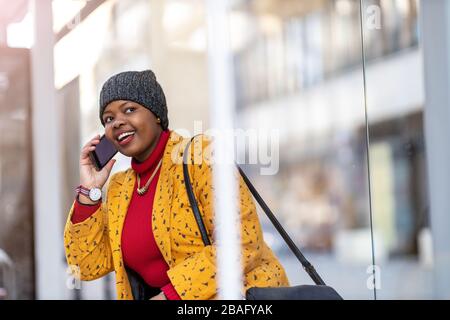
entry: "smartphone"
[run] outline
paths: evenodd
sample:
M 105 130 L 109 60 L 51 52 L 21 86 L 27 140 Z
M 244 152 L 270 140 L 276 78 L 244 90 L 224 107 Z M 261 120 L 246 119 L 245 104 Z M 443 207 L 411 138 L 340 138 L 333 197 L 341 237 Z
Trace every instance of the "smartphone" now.
M 95 150 L 90 152 L 89 155 L 91 160 L 94 164 L 97 170 L 100 171 L 114 156 L 118 151 L 115 147 L 112 142 L 104 135 L 100 138 L 100 142 L 96 146 Z

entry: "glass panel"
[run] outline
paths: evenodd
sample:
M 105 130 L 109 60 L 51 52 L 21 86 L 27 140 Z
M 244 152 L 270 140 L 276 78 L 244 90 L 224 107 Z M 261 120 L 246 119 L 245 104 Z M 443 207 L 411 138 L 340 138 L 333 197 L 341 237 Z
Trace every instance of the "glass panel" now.
M 31 103 L 30 90 L 29 51 L 24 49 L 0 48 L 0 55 L 0 193 L 0 299 L 33 299 L 35 294 L 34 281 L 33 207 L 32 187 L 31 126 L 30 111 Z
M 170 128 L 183 135 L 192 135 L 198 130 L 206 130 L 208 123 L 208 93 L 205 14 L 204 0 L 179 1 L 150 0 L 123 0 L 119 1 L 105 1 L 85 19 L 72 26 L 72 30 L 55 45 L 55 85 L 60 91 L 61 100 L 69 99 L 71 103 L 64 103 L 63 108 L 77 107 L 79 101 L 79 115 L 74 111 L 66 112 L 66 120 L 79 116 L 78 136 L 74 136 L 75 132 L 66 133 L 67 154 L 78 154 L 81 148 L 93 135 L 104 131 L 98 116 L 98 95 L 105 80 L 113 74 L 127 70 L 142 70 L 150 68 L 155 71 L 158 81 L 164 89 L 169 108 Z M 84 299 L 116 298 L 113 276 L 105 281 L 83 282 L 81 293 L 77 292 L 74 297 Z M 116 172 L 130 168 L 130 158 L 117 154 L 117 161 L 110 176 Z M 73 195 L 74 182 L 77 178 L 75 174 L 67 179 L 67 196 Z M 78 164 L 67 160 L 67 172 L 78 172 Z M 79 94 L 78 100 L 72 95 Z M 70 128 L 75 128 L 73 123 Z
M 423 56 L 418 34 L 419 24 L 419 2 L 415 0 L 363 0 L 363 6 L 366 24 L 364 29 L 366 66 L 365 70 L 368 124 L 370 143 L 370 173 L 374 232 L 375 262 L 378 267 L 380 281 L 377 285 L 377 296 L 381 299 L 432 299 L 432 246 L 429 219 L 429 202 L 427 192 L 427 180 L 423 117 L 425 99 L 423 79 Z
M 372 247 L 368 195 L 364 99 L 363 87 L 359 1 L 258 1 L 239 1 L 230 16 L 236 81 L 238 127 L 272 139 L 276 152 L 271 154 L 271 173 L 265 173 L 256 166 L 245 167 L 256 187 L 293 239 L 311 261 L 326 283 L 332 286 L 346 299 L 373 299 L 374 294 L 371 284 Z M 261 211 L 260 215 L 264 223 L 265 237 L 286 268 L 291 284 L 313 283 Z M 251 151 L 242 150 L 248 158 Z M 260 147 L 267 142 L 260 140 Z
M 243 167 L 268 204 L 325 281 L 348 299 L 374 299 L 370 282 L 372 261 L 366 144 L 359 1 L 315 0 L 282 0 L 256 1 L 235 1 L 230 16 L 230 24 L 237 110 L 236 117 L 237 127 L 263 138 L 248 147 L 258 147 L 256 161 Z M 195 134 L 209 129 L 205 4 L 203 0 L 123 0 L 106 1 L 55 45 L 55 84 L 58 89 L 74 90 L 72 81 L 78 77 L 80 110 L 80 145 L 66 152 L 76 154 L 84 143 L 95 133 L 103 132 L 98 117 L 98 94 L 104 81 L 112 74 L 125 70 L 150 68 L 154 70 L 165 92 L 169 108 L 170 128 L 182 134 Z M 313 283 L 260 210 L 266 240 L 286 268 L 291 284 Z M 114 172 L 130 167 L 130 159 L 119 155 Z M 252 150 L 240 150 L 239 156 L 252 157 Z M 272 143 L 270 153 L 264 153 L 266 143 Z

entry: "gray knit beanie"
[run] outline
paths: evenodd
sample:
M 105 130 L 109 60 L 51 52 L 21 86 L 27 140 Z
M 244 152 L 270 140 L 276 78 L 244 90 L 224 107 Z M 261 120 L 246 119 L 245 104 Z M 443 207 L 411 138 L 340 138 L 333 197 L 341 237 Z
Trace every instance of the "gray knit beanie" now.
M 164 93 L 159 83 L 157 82 L 155 74 L 150 70 L 146 70 L 141 72 L 131 71 L 123 72 L 110 77 L 104 84 L 100 93 L 100 120 L 103 126 L 105 125 L 102 118 L 102 115 L 107 105 L 112 102 L 118 100 L 126 100 L 138 103 L 146 108 L 161 119 L 161 125 L 164 131 L 168 128 L 168 112 Z

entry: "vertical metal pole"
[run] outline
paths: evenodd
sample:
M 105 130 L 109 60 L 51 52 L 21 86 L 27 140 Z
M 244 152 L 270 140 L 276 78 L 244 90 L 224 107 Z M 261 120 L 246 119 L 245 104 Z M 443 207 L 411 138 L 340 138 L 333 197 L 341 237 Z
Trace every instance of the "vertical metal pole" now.
M 442 299 L 450 299 L 450 239 L 449 235 L 450 223 L 450 199 L 449 195 L 450 183 L 450 133 L 450 2 L 446 0 L 440 0 L 426 1 L 421 2 L 421 33 L 424 55 L 426 101 L 425 106 L 425 132 L 429 186 L 431 228 L 433 237 L 434 261 L 434 274 L 435 298 Z
M 450 14 L 450 2 L 446 0 L 421 0 L 421 36 L 424 54 L 424 62 L 426 101 L 424 111 L 427 164 L 429 182 L 430 216 L 434 254 L 434 273 L 435 299 L 450 299 L 450 238 L 449 234 L 450 226 L 450 150 L 448 146 L 450 134 Z
M 225 135 L 224 133 L 234 128 L 233 121 L 234 109 L 233 68 L 230 47 L 228 15 L 229 4 L 227 0 L 206 0 L 207 12 L 209 77 L 210 97 L 210 115 L 212 128 L 219 132 L 219 136 L 214 139 L 215 161 L 213 168 L 213 176 L 215 188 L 215 211 L 216 215 L 215 228 L 217 243 L 217 258 L 219 298 L 224 300 L 241 299 L 242 277 L 242 267 L 240 261 L 241 254 L 240 247 L 240 227 L 235 221 L 239 221 L 235 182 L 234 149 L 227 149 L 227 145 L 234 146 L 233 135 Z
M 373 285 L 374 299 L 377 300 L 376 278 L 377 278 L 375 266 L 376 266 L 375 255 L 375 245 L 373 221 L 373 211 L 372 188 L 371 170 L 370 155 L 370 145 L 369 122 L 368 112 L 367 93 L 366 57 L 365 44 L 365 24 L 364 5 L 363 0 L 360 0 L 360 21 L 361 43 L 362 65 L 363 81 L 364 103 L 365 124 L 366 126 L 365 130 L 366 146 L 367 166 L 368 188 L 369 215 L 370 225 L 371 247 L 372 269 L 373 281 Z
M 65 280 L 65 270 L 63 245 L 62 198 L 60 192 L 62 187 L 61 178 L 62 158 L 61 160 L 60 124 L 61 120 L 56 103 L 54 80 L 53 57 L 54 40 L 52 12 L 52 0 L 34 0 L 31 5 L 34 18 L 34 36 L 35 42 L 31 51 L 32 85 L 32 120 L 33 150 L 34 214 L 35 251 L 36 295 L 38 299 L 66 299 Z

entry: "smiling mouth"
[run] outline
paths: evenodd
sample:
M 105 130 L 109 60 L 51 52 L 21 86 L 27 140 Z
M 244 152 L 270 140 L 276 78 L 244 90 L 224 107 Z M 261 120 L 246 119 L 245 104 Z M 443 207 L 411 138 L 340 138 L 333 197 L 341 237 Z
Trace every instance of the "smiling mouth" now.
M 119 135 L 116 140 L 120 146 L 124 146 L 128 144 L 133 140 L 135 135 L 135 131 L 128 131 L 130 132 L 126 132 Z
M 135 133 L 135 131 L 128 131 L 130 132 L 125 132 L 119 135 L 116 139 L 118 142 L 121 142 L 128 138 L 126 137 L 133 136 Z

